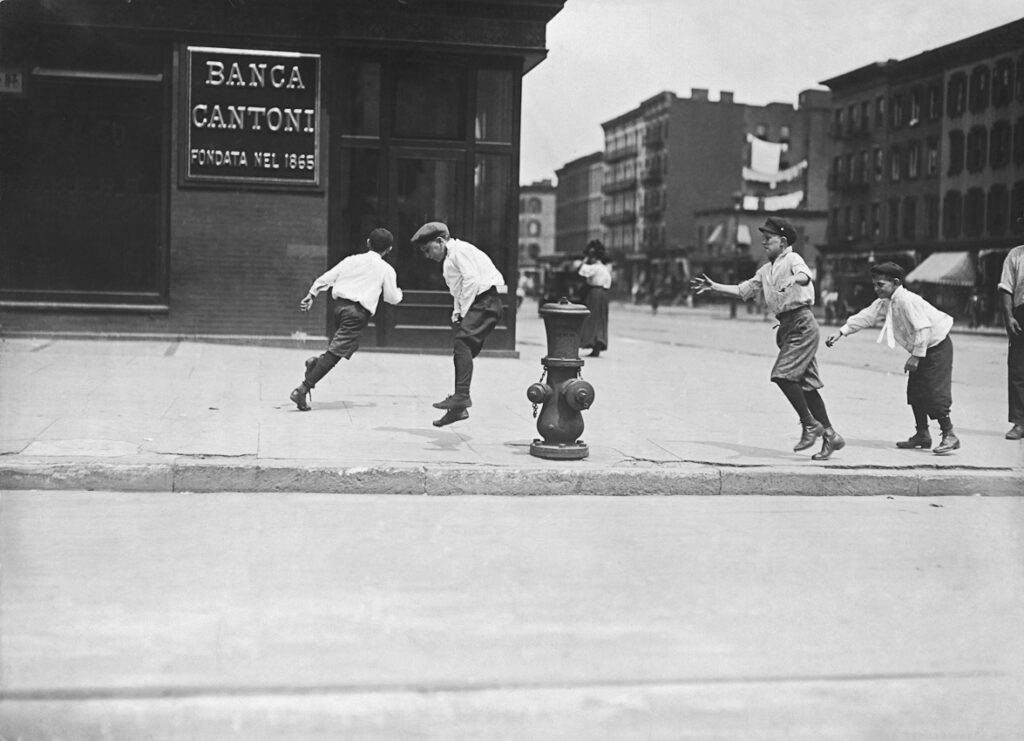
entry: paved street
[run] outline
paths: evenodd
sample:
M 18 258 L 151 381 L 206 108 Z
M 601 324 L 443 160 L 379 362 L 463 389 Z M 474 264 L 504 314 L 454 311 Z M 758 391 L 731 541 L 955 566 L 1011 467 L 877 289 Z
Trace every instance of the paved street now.
M 1024 726 L 1021 698 L 1024 655 L 1024 499 L 1013 497 L 452 497 L 131 493 L 17 491 L 0 498 L 3 687 L 0 736 L 6 739 L 478 739 L 1018 739 Z

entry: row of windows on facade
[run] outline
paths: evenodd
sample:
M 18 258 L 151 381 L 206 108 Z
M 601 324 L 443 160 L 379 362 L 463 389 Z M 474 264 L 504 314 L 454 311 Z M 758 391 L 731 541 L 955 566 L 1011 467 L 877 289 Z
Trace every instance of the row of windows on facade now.
M 1003 184 L 992 185 L 987 192 L 981 188 L 970 188 L 964 193 L 958 190 L 947 191 L 942 200 L 942 213 L 941 235 L 947 239 L 1005 236 L 1008 231 L 1020 232 L 1024 230 L 1015 223 L 1015 215 L 1024 214 L 1024 181 L 1017 181 L 1011 191 Z M 939 236 L 940 205 L 938 196 L 927 195 L 920 198 L 913 196 L 889 199 L 885 206 L 886 239 L 893 240 L 933 239 Z M 878 201 L 873 203 L 832 209 L 830 227 L 833 240 L 868 238 L 877 240 L 882 239 L 883 207 Z M 919 224 L 918 201 L 924 203 Z
M 930 122 L 941 118 L 943 109 L 943 88 L 939 81 L 895 93 L 890 96 L 878 95 L 873 101 L 865 100 L 834 109 L 834 135 L 841 136 L 867 131 L 873 122 L 874 129 L 886 126 L 886 102 L 889 101 L 888 126 L 894 130 L 920 124 L 923 113 Z M 983 64 L 975 66 L 968 77 L 965 71 L 953 72 L 946 85 L 946 115 L 953 119 L 967 112 L 978 113 L 985 111 L 989 107 L 1004 108 L 1014 100 L 1024 103 L 1024 53 L 1018 59 L 1004 58 L 997 61 L 993 67 Z
M 628 251 L 635 247 L 643 249 L 655 249 L 664 247 L 666 240 L 666 227 L 662 225 L 649 227 L 642 231 L 638 231 L 633 225 L 608 226 L 604 233 L 604 244 L 610 249 L 623 249 Z M 640 244 L 636 242 L 640 234 Z
M 632 151 L 642 145 L 643 141 L 640 133 L 632 131 L 620 132 L 606 139 L 605 148 L 605 157 L 612 160 L 621 154 Z M 668 137 L 668 122 L 666 121 L 654 127 L 648 127 L 646 136 L 648 143 L 663 142 Z M 770 140 L 772 134 L 770 126 L 766 123 L 757 123 L 754 128 L 754 136 L 764 140 Z M 788 142 L 791 137 L 791 129 L 789 125 L 784 124 L 779 127 L 778 142 Z M 647 160 L 646 166 L 650 167 L 650 160 Z
M 652 214 L 664 208 L 666 201 L 666 193 L 664 188 L 647 190 L 642 197 L 638 198 L 636 194 L 631 192 L 620 193 L 603 199 L 603 215 L 610 216 L 625 214 L 635 214 L 638 205 L 645 215 Z
M 988 128 L 982 125 L 972 127 L 966 134 L 959 130 L 949 132 L 949 162 L 947 174 L 951 176 L 960 175 L 965 169 L 969 173 L 981 173 L 987 166 L 994 170 L 1004 169 L 1011 161 L 1018 167 L 1024 165 L 1024 117 L 1020 117 L 1013 128 L 1007 120 L 993 123 L 990 137 Z M 939 150 L 937 137 L 929 137 L 924 143 L 924 172 L 921 171 L 922 141 L 913 141 L 891 147 L 889 151 L 889 178 L 891 182 L 939 174 Z M 881 182 L 885 172 L 885 155 L 880 147 L 876 147 L 869 152 L 865 150 L 833 157 L 832 187 L 838 189 L 846 185 L 866 184 L 871 180 Z

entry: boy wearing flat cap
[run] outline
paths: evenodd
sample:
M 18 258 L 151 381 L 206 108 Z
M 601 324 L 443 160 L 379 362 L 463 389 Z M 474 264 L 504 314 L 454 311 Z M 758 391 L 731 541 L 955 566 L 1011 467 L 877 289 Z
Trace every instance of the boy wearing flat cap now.
M 897 447 L 905 449 L 931 449 L 932 441 L 928 427 L 928 417 L 938 420 L 942 434 L 941 442 L 933 449 L 933 453 L 941 455 L 949 454 L 960 447 L 960 442 L 954 432 L 950 418 L 953 347 L 949 334 L 953 324 L 952 318 L 903 286 L 905 271 L 896 263 L 886 262 L 872 267 L 870 272 L 877 299 L 865 309 L 849 317 L 838 333 L 827 338 L 826 345 L 831 348 L 840 338 L 885 321 L 877 342 L 885 341 L 894 350 L 897 343 L 910 353 L 903 369 L 908 374 L 907 401 L 914 413 L 916 432 L 908 440 L 897 442 Z
M 797 231 L 788 220 L 770 216 L 759 230 L 763 233 L 762 243 L 770 261 L 759 268 L 753 277 L 734 286 L 712 282 L 705 274 L 691 281 L 691 288 L 698 293 L 711 292 L 734 299 L 745 300 L 760 298 L 779 321 L 776 338 L 779 354 L 771 372 L 771 381 L 777 384 L 798 415 L 802 428 L 801 438 L 792 449 L 799 451 L 812 447 L 818 438 L 822 438 L 821 450 L 811 456 L 815 460 L 825 460 L 845 446 L 845 441 L 832 426 L 823 400 L 818 390 L 823 386 L 819 376 L 816 357 L 820 336 L 818 324 L 810 308 L 814 301 L 814 290 L 810 270 L 801 256 L 792 250 L 797 238 Z
M 501 319 L 504 308 L 498 289 L 506 287 L 504 279 L 487 254 L 468 242 L 452 238 L 446 225 L 440 222 L 428 222 L 418 229 L 411 240 L 427 258 L 442 263 L 442 273 L 455 302 L 451 319 L 455 329 L 453 353 L 454 371 L 454 393 L 432 406 L 446 411 L 440 419 L 433 421 L 433 426 L 440 427 L 469 418 L 468 409 L 472 404 L 470 393 L 475 358 L 482 349 L 486 339 Z
M 366 241 L 367 252 L 346 257 L 314 281 L 307 294 L 300 302 L 300 311 L 309 311 L 317 294 L 329 287 L 335 300 L 334 307 L 336 330 L 326 351 L 305 361 L 305 375 L 303 381 L 291 392 L 290 398 L 301 412 L 311 410 L 307 398 L 317 382 L 333 369 L 342 358 L 349 359 L 359 347 L 360 334 L 376 311 L 381 297 L 388 303 L 395 305 L 402 301 L 403 294 L 397 283 L 395 269 L 384 259 L 393 246 L 393 235 L 387 229 L 377 228 L 372 231 Z

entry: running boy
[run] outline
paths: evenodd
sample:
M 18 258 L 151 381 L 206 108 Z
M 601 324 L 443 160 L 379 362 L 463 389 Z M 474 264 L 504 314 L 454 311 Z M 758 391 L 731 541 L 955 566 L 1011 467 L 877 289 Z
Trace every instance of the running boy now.
M 367 252 L 346 257 L 314 281 L 308 293 L 300 302 L 300 311 L 309 311 L 317 294 L 329 286 L 335 301 L 334 311 L 336 330 L 325 353 L 306 359 L 304 381 L 290 393 L 290 398 L 302 412 L 310 410 L 307 397 L 318 381 L 331 371 L 341 358 L 349 359 L 358 348 L 360 335 L 376 311 L 381 297 L 394 306 L 402 301 L 403 295 L 397 284 L 395 269 L 384 259 L 393 246 L 393 235 L 387 229 L 377 228 L 371 232 L 366 242 Z
M 428 222 L 418 229 L 411 240 L 427 258 L 442 263 L 443 276 L 455 301 L 451 321 L 455 328 L 453 353 L 454 369 L 454 393 L 432 406 L 446 411 L 445 415 L 433 422 L 433 426 L 440 427 L 469 418 L 468 407 L 473 406 L 470 394 L 474 360 L 481 350 L 486 339 L 496 326 L 503 315 L 503 304 L 497 289 L 506 285 L 503 277 L 486 254 L 470 243 L 451 237 L 447 226 L 440 222 Z
M 801 437 L 792 450 L 799 451 L 812 447 L 818 438 L 822 437 L 822 446 L 819 452 L 812 455 L 813 460 L 825 460 L 845 446 L 845 441 L 832 426 L 819 391 L 823 384 L 819 377 L 816 357 L 820 336 L 818 324 L 810 308 L 814 301 L 814 289 L 809 268 L 801 256 L 792 250 L 799 236 L 792 224 L 784 218 L 768 217 L 764 226 L 758 228 L 763 234 L 762 244 L 770 261 L 758 269 L 753 277 L 736 285 L 714 283 L 705 274 L 691 281 L 691 288 L 698 293 L 711 292 L 734 299 L 747 300 L 757 297 L 762 299 L 779 321 L 776 343 L 779 353 L 771 372 L 771 381 L 778 386 L 797 413 L 802 427 Z
M 961 447 L 950 419 L 953 346 L 949 335 L 953 322 L 952 318 L 903 286 L 906 271 L 895 263 L 887 262 L 871 267 L 872 284 L 878 298 L 866 308 L 848 318 L 837 334 L 826 339 L 826 346 L 831 347 L 842 337 L 885 321 L 877 342 L 885 341 L 893 350 L 898 342 L 910 355 L 903 368 L 908 375 L 907 400 L 914 414 L 916 431 L 908 440 L 897 442 L 897 447 L 907 449 L 932 447 L 928 418 L 937 419 L 942 433 L 941 442 L 932 452 L 939 455 L 948 454 Z

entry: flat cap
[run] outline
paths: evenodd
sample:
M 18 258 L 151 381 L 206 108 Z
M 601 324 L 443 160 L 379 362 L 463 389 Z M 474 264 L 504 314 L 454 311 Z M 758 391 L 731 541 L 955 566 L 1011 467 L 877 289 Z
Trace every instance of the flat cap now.
M 893 262 L 884 262 L 886 263 L 877 264 L 871 267 L 870 272 L 873 275 L 880 275 L 892 279 L 897 279 L 903 282 L 907 272 L 899 265 Z
M 762 233 L 778 235 L 786 238 L 789 245 L 794 245 L 798 239 L 798 235 L 794 226 L 786 219 L 779 217 L 768 217 L 765 222 L 764 226 L 758 228 Z
M 424 224 L 419 228 L 411 238 L 411 242 L 416 245 L 424 243 L 441 236 L 448 237 L 450 234 L 447 226 L 441 222 L 433 221 Z

